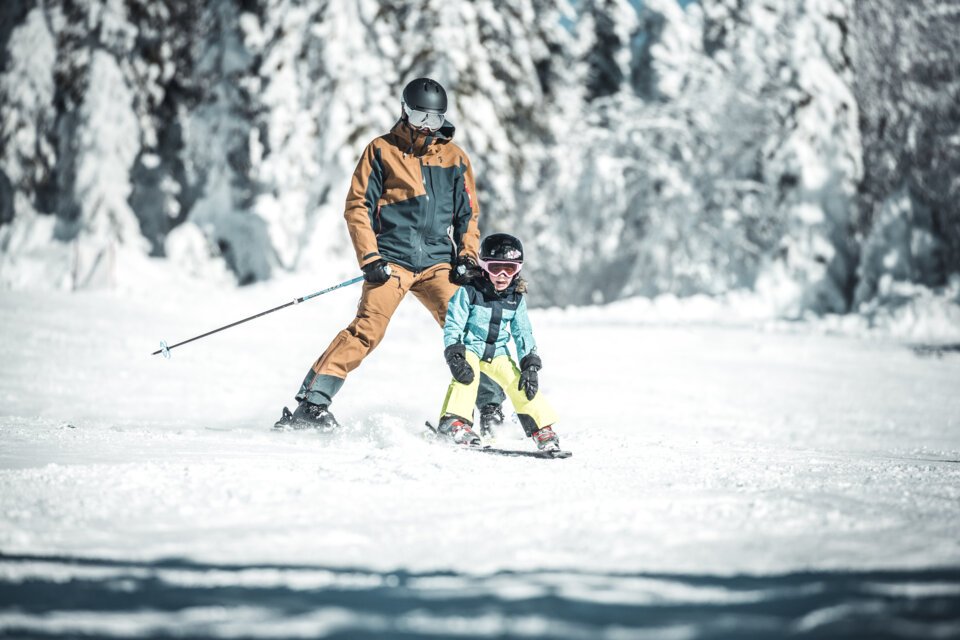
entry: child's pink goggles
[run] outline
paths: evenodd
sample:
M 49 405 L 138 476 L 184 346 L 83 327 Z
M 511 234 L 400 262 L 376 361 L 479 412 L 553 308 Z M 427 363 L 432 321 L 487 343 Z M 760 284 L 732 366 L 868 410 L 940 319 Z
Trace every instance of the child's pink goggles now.
M 513 261 L 493 260 L 488 261 L 480 259 L 480 265 L 488 274 L 495 276 L 502 274 L 512 277 L 521 271 L 522 263 Z

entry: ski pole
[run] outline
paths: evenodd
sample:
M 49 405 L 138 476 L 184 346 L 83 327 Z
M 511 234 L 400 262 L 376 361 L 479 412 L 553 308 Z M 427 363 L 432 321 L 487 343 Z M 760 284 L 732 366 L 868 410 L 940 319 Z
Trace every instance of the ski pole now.
M 160 344 L 161 348 L 150 355 L 162 354 L 165 358 L 170 359 L 170 350 L 249 321 L 266 315 L 287 307 L 298 304 L 340 288 L 354 284 L 363 280 L 363 276 L 356 277 L 320 291 L 296 298 L 292 301 L 263 312 L 257 314 L 218 328 L 170 346 L 167 345 L 165 341 L 161 340 Z

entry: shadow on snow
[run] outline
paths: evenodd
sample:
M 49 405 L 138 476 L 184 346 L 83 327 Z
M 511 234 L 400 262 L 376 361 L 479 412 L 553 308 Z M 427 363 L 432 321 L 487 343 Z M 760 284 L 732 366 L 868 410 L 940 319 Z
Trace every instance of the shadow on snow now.
M 209 565 L 180 560 L 145 562 L 69 557 L 0 554 L 0 635 L 41 637 L 110 636 L 163 637 L 282 637 L 371 638 L 478 637 L 511 638 L 679 637 L 690 638 L 851 637 L 891 638 L 956 637 L 960 632 L 960 568 L 901 571 L 799 572 L 780 575 L 719 577 L 702 575 L 601 573 L 553 570 L 472 575 L 447 572 L 384 572 L 291 565 Z

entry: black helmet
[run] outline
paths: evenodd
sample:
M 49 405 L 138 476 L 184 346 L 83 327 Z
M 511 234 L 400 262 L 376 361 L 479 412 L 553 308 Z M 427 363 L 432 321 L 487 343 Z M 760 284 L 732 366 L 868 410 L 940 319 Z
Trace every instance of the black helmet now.
M 407 84 L 402 93 L 402 100 L 408 107 L 421 111 L 432 113 L 444 114 L 447 109 L 447 97 L 444 88 L 437 82 L 428 78 L 417 78 Z
M 501 233 L 497 233 L 488 236 L 481 242 L 480 259 L 485 261 L 502 260 L 521 263 L 523 262 L 523 249 L 522 244 L 519 239 L 508 234 Z

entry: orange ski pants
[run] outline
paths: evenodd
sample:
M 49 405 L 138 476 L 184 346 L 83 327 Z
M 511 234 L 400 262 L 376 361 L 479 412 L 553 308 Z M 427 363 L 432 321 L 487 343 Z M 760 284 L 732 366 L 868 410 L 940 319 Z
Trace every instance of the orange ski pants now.
M 444 322 L 448 303 L 459 286 L 450 281 L 451 264 L 441 263 L 418 273 L 391 263 L 391 277 L 385 284 L 376 285 L 364 282 L 356 317 L 347 328 L 338 333 L 324 352 L 313 364 L 305 379 L 297 396 L 297 400 L 329 405 L 347 377 L 382 340 L 392 316 L 408 292 L 412 293 L 427 309 L 442 328 Z M 500 403 L 504 400 L 503 392 L 488 380 L 482 385 L 478 402 Z M 438 353 L 443 342 L 438 339 Z

